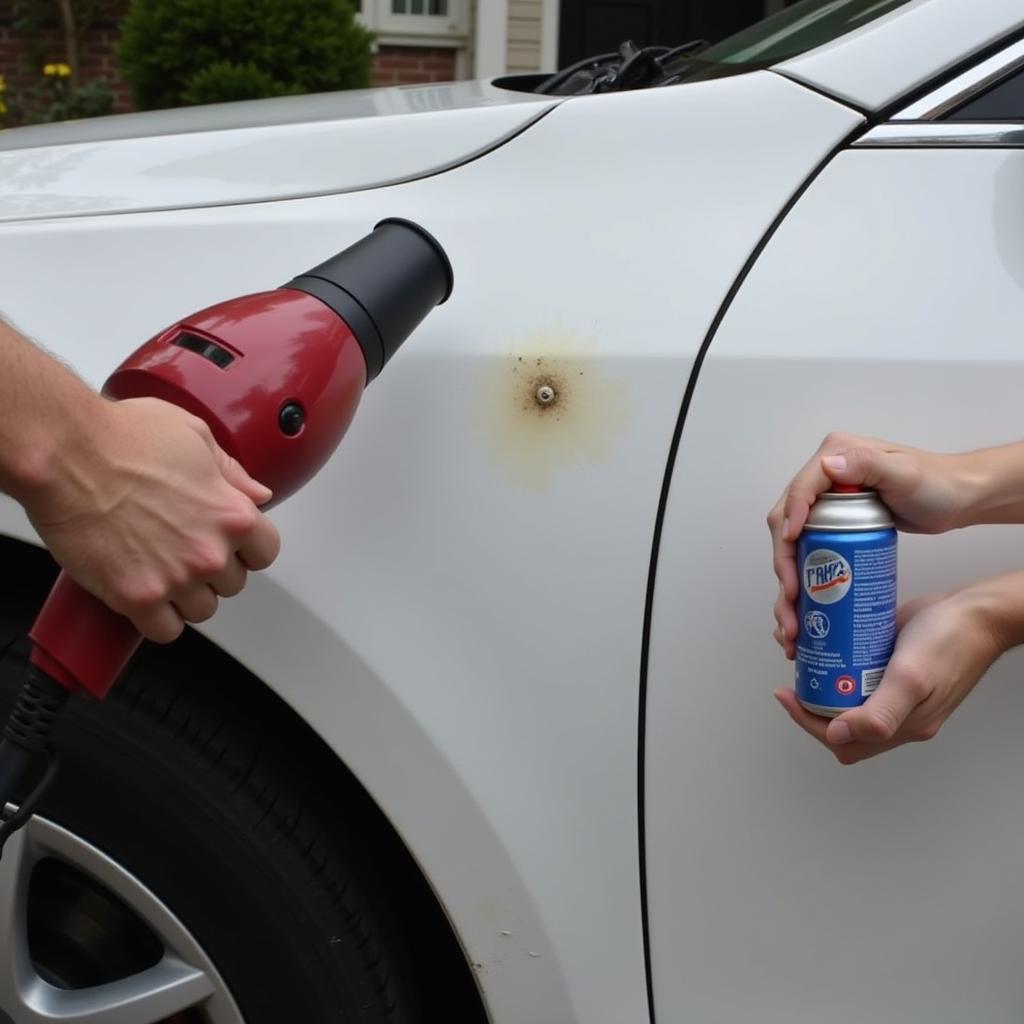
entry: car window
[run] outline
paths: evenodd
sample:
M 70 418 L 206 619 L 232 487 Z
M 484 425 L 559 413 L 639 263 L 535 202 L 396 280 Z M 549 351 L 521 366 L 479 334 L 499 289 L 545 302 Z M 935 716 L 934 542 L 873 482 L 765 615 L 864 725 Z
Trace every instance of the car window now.
M 1024 121 L 1024 69 L 1020 69 L 1010 76 L 995 84 L 946 116 L 946 120 L 975 122 L 984 121 Z
M 800 1 L 709 48 L 699 54 L 700 61 L 738 65 L 767 66 L 801 54 L 831 41 L 905 5 L 910 0 L 800 0 Z

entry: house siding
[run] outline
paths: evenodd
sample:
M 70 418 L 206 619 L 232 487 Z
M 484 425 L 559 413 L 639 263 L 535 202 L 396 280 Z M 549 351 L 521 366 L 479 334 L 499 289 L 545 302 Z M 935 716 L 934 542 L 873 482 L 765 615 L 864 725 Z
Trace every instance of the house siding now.
M 542 0 L 509 0 L 507 59 L 507 68 L 509 72 L 535 72 L 541 69 L 542 9 Z

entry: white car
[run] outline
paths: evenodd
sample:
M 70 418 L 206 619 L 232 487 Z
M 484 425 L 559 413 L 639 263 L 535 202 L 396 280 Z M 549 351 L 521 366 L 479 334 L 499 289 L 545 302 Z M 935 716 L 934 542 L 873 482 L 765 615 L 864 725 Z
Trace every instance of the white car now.
M 507 1024 L 910 1024 L 1004 1024 L 1024 1017 L 1024 765 L 1022 660 L 1008 655 L 935 740 L 846 770 L 794 727 L 770 696 L 793 672 L 771 639 L 774 587 L 764 512 L 827 431 L 839 428 L 955 451 L 1021 437 L 1024 411 L 1024 9 L 1019 0 L 807 0 L 684 64 L 671 85 L 569 98 L 532 92 L 533 79 L 395 89 L 136 115 L 0 134 L 0 274 L 3 314 L 99 384 L 130 350 L 181 316 L 220 300 L 279 285 L 394 216 L 418 221 L 444 244 L 456 272 L 453 298 L 431 314 L 370 389 L 341 450 L 313 483 L 273 513 L 284 539 L 282 558 L 198 632 L 167 649 L 147 647 L 105 705 L 80 705 L 61 723 L 62 777 L 40 813 L 0 861 L 0 1021 L 22 1024 L 303 1024 L 432 1021 Z M 0 646 L 8 694 L 53 567 L 15 503 L 0 503 Z M 901 598 L 1021 564 L 1021 532 L 997 527 L 901 542 Z

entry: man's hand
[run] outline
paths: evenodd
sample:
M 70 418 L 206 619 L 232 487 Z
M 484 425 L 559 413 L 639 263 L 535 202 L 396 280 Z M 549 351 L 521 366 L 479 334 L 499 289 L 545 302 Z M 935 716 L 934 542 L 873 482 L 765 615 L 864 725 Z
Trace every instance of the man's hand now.
M 772 539 L 774 569 L 780 585 L 774 608 L 776 623 L 775 638 L 791 661 L 795 656 L 797 629 L 796 603 L 799 585 L 796 564 L 796 543 L 814 502 L 835 483 L 859 485 L 875 490 L 894 515 L 897 527 L 905 532 L 938 533 L 963 524 L 971 474 L 971 455 L 938 454 L 876 439 L 835 432 L 827 436 L 812 457 L 795 476 L 767 517 Z
M 49 464 L 28 489 L 16 495 L 52 554 L 77 582 L 134 623 L 143 635 L 160 643 L 176 639 L 187 622 L 203 622 L 216 612 L 219 596 L 233 596 L 244 588 L 248 570 L 264 569 L 276 558 L 280 545 L 276 528 L 257 508 L 271 499 L 271 492 L 251 477 L 218 447 L 204 422 L 174 406 L 155 399 L 135 399 L 115 403 L 96 399 L 95 420 L 83 436 L 69 440 L 50 455 Z
M 931 739 L 1001 653 L 1021 640 L 1021 600 L 1024 595 L 1024 573 L 1016 573 L 982 582 L 949 595 L 930 595 L 901 606 L 898 615 L 898 634 L 895 649 L 879 687 L 862 706 L 846 711 L 831 721 L 808 712 L 798 702 L 792 688 L 778 689 L 774 695 L 795 723 L 828 748 L 842 764 L 849 765 L 907 743 Z

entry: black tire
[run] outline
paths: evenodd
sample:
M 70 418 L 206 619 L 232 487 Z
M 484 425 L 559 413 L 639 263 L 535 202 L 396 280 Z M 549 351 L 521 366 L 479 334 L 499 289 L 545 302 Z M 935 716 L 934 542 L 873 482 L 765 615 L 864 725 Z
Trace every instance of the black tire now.
M 167 649 L 146 649 L 103 705 L 71 701 L 54 735 L 62 757 L 61 774 L 39 813 L 97 846 L 144 883 L 175 913 L 217 966 L 248 1024 L 323 1024 L 339 1022 L 413 1024 L 420 1019 L 408 955 L 367 850 L 367 837 L 348 827 L 346 805 L 324 780 L 329 769 L 307 734 L 288 729 L 286 710 L 223 657 L 210 668 L 211 648 L 194 635 Z M 24 665 L 24 613 L 0 604 L 0 712 L 5 720 Z M 207 666 L 199 679 L 195 664 Z

